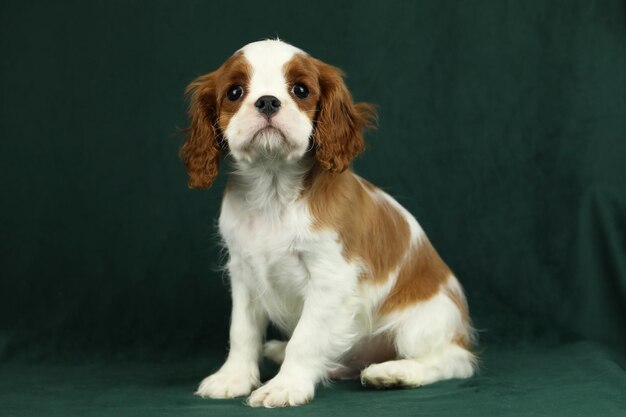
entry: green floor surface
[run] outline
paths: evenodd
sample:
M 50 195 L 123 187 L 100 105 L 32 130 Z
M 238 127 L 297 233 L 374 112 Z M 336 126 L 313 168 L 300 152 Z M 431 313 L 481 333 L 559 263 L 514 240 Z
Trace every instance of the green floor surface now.
M 481 357 L 481 373 L 470 380 L 446 381 L 417 389 L 376 391 L 362 388 L 357 381 L 336 382 L 319 388 L 313 403 L 302 407 L 276 410 L 254 409 L 243 406 L 243 399 L 225 400 L 210 400 L 197 398 L 192 394 L 196 385 L 207 372 L 220 364 L 217 354 L 200 361 L 173 361 L 165 363 L 121 362 L 10 364 L 4 364 L 0 376 L 0 415 L 7 417 L 67 416 L 237 416 L 274 415 L 323 416 L 507 416 L 626 416 L 626 375 L 611 352 L 595 344 L 581 342 L 553 348 L 521 347 L 498 348 L 486 347 Z

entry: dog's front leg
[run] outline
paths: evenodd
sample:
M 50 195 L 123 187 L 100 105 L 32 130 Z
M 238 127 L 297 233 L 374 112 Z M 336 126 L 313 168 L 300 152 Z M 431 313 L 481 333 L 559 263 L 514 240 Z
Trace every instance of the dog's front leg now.
M 310 255 L 304 258 L 310 277 L 305 293 L 302 314 L 285 350 L 285 357 L 279 373 L 264 385 L 252 393 L 248 400 L 250 406 L 276 407 L 302 405 L 307 403 L 313 398 L 315 386 L 325 375 L 329 364 L 350 348 L 355 336 L 354 327 L 354 308 L 350 304 L 358 278 L 358 268 L 346 262 L 337 251 L 336 259 L 331 260 L 326 256 Z
M 202 381 L 196 393 L 200 397 L 221 398 L 231 398 L 249 395 L 252 390 L 260 385 L 259 370 L 259 363 L 263 337 L 267 323 L 266 316 L 262 311 L 257 300 L 250 292 L 244 281 L 245 275 L 252 272 L 245 269 L 245 265 L 239 262 L 235 258 L 231 258 L 228 267 L 231 279 L 232 301 L 232 310 L 230 330 L 230 348 L 227 360 L 219 370 Z

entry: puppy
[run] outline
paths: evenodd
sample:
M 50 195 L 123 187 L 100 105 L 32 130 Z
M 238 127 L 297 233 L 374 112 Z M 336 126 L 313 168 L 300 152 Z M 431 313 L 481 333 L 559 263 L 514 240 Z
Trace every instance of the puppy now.
M 280 40 L 267 40 L 248 44 L 226 60 L 220 68 L 193 81 L 186 90 L 190 98 L 188 137 L 181 150 L 192 188 L 209 188 L 217 175 L 219 160 L 228 160 L 232 166 L 221 208 L 219 229 L 229 253 L 228 268 L 232 294 L 229 357 L 218 371 L 203 380 L 196 393 L 201 397 L 226 398 L 250 395 L 246 403 L 251 406 L 277 407 L 307 404 L 313 397 L 316 384 L 324 379 L 359 377 L 364 385 L 379 388 L 394 386 L 415 387 L 450 378 L 468 378 L 474 373 L 476 360 L 470 349 L 473 337 L 466 301 L 459 282 L 431 245 L 417 221 L 389 195 L 350 171 L 350 161 L 364 149 L 362 130 L 371 126 L 375 116 L 372 105 L 354 102 L 343 80 L 341 71 Z M 261 386 L 258 364 L 263 354 L 281 365 L 278 375 Z M 287 340 L 263 342 L 268 321 L 281 330 Z

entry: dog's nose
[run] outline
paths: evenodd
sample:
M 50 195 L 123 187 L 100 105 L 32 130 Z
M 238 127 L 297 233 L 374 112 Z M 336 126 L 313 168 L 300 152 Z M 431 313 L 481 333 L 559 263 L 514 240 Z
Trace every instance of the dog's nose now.
M 258 110 L 260 112 L 264 114 L 268 117 L 270 117 L 280 109 L 281 103 L 275 96 L 266 95 L 261 97 L 255 102 L 255 106 Z

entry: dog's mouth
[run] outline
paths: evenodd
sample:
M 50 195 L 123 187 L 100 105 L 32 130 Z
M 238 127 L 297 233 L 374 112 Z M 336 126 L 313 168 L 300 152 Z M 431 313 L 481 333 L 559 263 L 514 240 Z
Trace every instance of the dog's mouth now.
M 245 146 L 244 150 L 248 152 L 257 152 L 259 151 L 264 154 L 282 154 L 289 151 L 291 148 L 291 144 L 282 130 L 273 125 L 267 125 L 262 127 L 255 132 L 249 142 Z
M 286 142 L 286 137 L 282 131 L 278 128 L 275 126 L 271 125 L 267 125 L 258 130 L 253 136 L 252 140 L 254 140 L 262 136 L 279 136 L 282 140 Z

